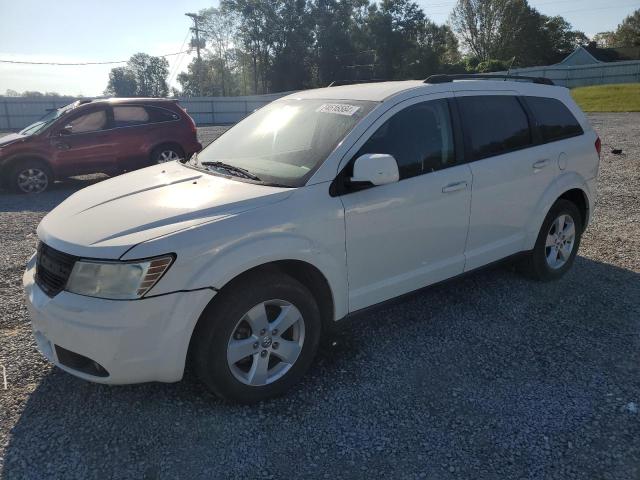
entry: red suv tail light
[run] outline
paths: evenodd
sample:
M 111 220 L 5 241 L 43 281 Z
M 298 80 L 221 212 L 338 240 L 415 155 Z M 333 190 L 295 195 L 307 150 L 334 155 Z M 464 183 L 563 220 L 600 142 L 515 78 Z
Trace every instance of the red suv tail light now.
M 190 123 L 192 132 L 195 134 L 197 134 L 197 129 L 196 124 L 192 117 L 188 114 L 187 109 L 178 104 L 179 108 L 184 112 Z
M 600 159 L 601 155 L 601 141 L 599 137 L 598 136 L 595 142 L 595 148 Z

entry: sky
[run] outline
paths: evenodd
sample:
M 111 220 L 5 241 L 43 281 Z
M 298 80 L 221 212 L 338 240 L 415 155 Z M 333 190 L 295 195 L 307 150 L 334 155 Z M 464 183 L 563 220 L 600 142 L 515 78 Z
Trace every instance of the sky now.
M 183 14 L 219 4 L 216 0 L 0 0 L 0 59 L 39 62 L 96 62 L 128 59 L 134 53 L 143 52 L 153 55 L 162 55 L 187 49 L 191 20 Z M 107 83 L 109 70 L 117 65 L 72 66 L 16 65 L 0 63 L 0 95 L 10 88 L 20 92 L 25 90 L 54 91 L 64 94 L 92 96 L 101 95 Z M 576 28 L 590 36 L 599 32 L 615 29 L 622 19 L 640 6 L 640 0 L 529 0 L 530 4 L 546 15 L 562 15 Z M 429 18 L 438 23 L 446 22 L 456 0 L 417 0 Z M 178 86 L 175 77 L 187 67 L 192 55 L 182 54 L 168 57 L 171 86 Z

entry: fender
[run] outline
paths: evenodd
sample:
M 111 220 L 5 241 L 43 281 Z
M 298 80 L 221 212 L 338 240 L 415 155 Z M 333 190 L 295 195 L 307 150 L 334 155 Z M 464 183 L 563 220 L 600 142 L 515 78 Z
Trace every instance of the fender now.
M 581 175 L 575 172 L 566 172 L 560 174 L 547 188 L 541 197 L 527 223 L 528 226 L 525 239 L 523 246 L 523 250 L 530 250 L 534 248 L 540 229 L 545 218 L 552 206 L 558 198 L 568 191 L 574 189 L 579 189 L 585 194 L 590 211 L 592 210 L 593 204 L 593 199 L 588 184 Z
M 128 251 L 120 260 L 143 258 L 179 251 L 176 261 L 159 283 L 150 291 L 150 295 L 158 295 L 175 291 L 208 288 L 221 289 L 240 274 L 259 266 L 278 261 L 295 260 L 305 262 L 316 268 L 326 279 L 332 294 L 334 306 L 334 319 L 344 317 L 348 312 L 348 289 L 343 206 L 339 199 L 331 198 L 327 193 L 327 184 L 321 184 L 314 187 L 305 187 L 296 192 L 297 200 L 285 211 L 278 203 L 227 217 L 218 221 L 140 243 Z
M 40 161 L 44 163 L 50 168 L 54 175 L 54 177 L 57 177 L 56 167 L 43 155 L 39 153 L 32 153 L 27 151 L 14 154 L 6 158 L 0 159 L 0 173 L 4 174 L 8 172 L 16 162 L 20 161 L 22 159 L 32 159 Z

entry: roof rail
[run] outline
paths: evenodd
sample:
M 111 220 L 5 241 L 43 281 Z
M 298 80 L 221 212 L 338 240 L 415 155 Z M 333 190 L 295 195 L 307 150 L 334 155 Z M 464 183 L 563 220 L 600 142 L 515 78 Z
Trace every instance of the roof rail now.
M 369 79 L 367 80 L 363 79 L 361 80 L 339 80 L 333 81 L 326 87 L 331 87 L 349 85 L 365 83 L 376 83 L 388 81 L 389 80 L 381 79 Z
M 552 80 L 544 77 L 536 77 L 512 75 L 492 74 L 439 74 L 437 75 L 432 75 L 425 80 L 424 83 L 434 84 L 451 82 L 454 80 L 466 79 L 481 80 L 493 80 L 497 79 L 508 80 L 523 80 L 538 84 L 551 85 L 555 85 Z

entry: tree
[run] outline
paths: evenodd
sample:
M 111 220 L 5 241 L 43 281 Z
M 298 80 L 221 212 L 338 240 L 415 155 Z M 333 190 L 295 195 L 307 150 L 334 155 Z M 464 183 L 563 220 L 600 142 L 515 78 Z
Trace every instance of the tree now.
M 165 58 L 159 57 L 155 57 L 142 53 L 137 53 L 130 58 L 125 67 L 117 67 L 111 70 L 109 77 L 109 82 L 105 91 L 105 95 L 126 96 L 151 97 L 164 97 L 168 95 L 168 90 L 167 78 L 169 73 L 168 68 L 168 62 Z
M 12 89 L 7 89 L 5 92 L 5 96 L 10 97 L 19 97 L 20 95 L 20 93 Z
M 509 25 L 507 23 L 509 13 L 508 8 L 511 2 L 507 0 L 459 0 L 451 13 L 450 22 L 453 28 L 458 34 L 464 46 L 481 61 L 497 57 L 505 39 L 505 34 L 508 34 Z
M 572 51 L 580 44 L 588 43 L 588 39 L 582 32 L 572 30 L 571 25 L 561 16 L 550 17 L 543 15 L 528 4 L 527 0 L 458 0 L 450 19 L 451 23 L 467 50 L 481 61 L 493 59 L 510 59 L 515 57 L 515 65 L 521 66 L 544 65 L 557 62 Z
M 366 25 L 369 7 L 369 0 L 313 0 L 311 7 L 311 14 L 314 21 L 312 32 L 315 42 L 313 46 L 312 59 L 313 64 L 312 68 L 315 85 L 325 86 L 335 80 L 343 80 L 352 77 L 358 78 L 362 74 L 368 74 L 370 78 L 375 75 L 373 71 L 377 62 L 376 53 L 370 44 Z
M 609 48 L 614 46 L 616 42 L 615 37 L 615 32 L 609 31 L 600 32 L 593 36 L 593 40 L 598 47 L 605 48 Z
M 137 93 L 137 85 L 134 73 L 126 67 L 116 67 L 111 70 L 109 74 L 109 81 L 107 87 L 104 92 L 105 95 L 120 97 L 134 97 Z
M 230 94 L 235 89 L 232 84 L 234 43 L 236 42 L 239 26 L 237 13 L 227 9 L 209 8 L 199 12 L 199 15 L 202 19 L 201 23 L 203 32 L 204 48 L 210 45 L 211 57 L 213 65 L 211 65 L 217 72 L 219 77 L 221 94 L 224 96 Z
M 615 39 L 615 46 L 620 47 L 631 47 L 640 46 L 640 8 L 624 19 L 622 23 L 618 27 L 614 35 Z

